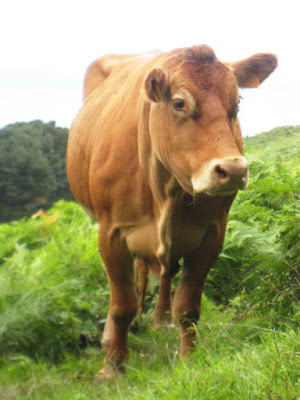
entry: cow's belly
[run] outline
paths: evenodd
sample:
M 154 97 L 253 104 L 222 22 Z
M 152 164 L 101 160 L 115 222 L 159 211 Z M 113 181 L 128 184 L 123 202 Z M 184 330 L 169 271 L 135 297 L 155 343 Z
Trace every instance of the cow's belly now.
M 122 236 L 124 236 L 126 240 L 127 246 L 130 252 L 140 257 L 155 258 L 157 250 L 159 243 L 156 224 L 154 222 L 150 222 L 140 226 L 132 228 L 123 229 Z
M 159 235 L 156 222 L 149 223 L 138 227 L 123 229 L 122 235 L 126 240 L 129 251 L 136 256 L 152 259 L 157 258 L 157 254 L 162 243 L 159 237 Z M 170 254 L 172 259 L 179 259 L 189 254 L 200 246 L 207 230 L 207 225 L 189 225 L 184 225 L 178 229 L 176 229 L 176 232 L 171 232 L 171 237 L 166 239 L 164 244 L 165 252 Z

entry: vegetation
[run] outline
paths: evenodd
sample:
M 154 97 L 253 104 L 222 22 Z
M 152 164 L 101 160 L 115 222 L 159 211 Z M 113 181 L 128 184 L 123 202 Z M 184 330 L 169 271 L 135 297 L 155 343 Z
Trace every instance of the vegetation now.
M 248 190 L 238 195 L 231 212 L 224 249 L 221 256 L 209 275 L 203 300 L 201 320 L 198 325 L 198 344 L 196 352 L 188 359 L 182 360 L 178 357 L 179 339 L 177 330 L 152 330 L 151 315 L 157 292 L 157 281 L 153 278 L 147 298 L 148 310 L 144 319 L 144 330 L 130 334 L 130 361 L 125 375 L 117 381 L 93 386 L 93 376 L 100 368 L 104 357 L 98 346 L 108 307 L 109 290 L 97 248 L 97 224 L 91 220 L 76 203 L 59 201 L 46 213 L 41 211 L 28 218 L 0 225 L 0 398 L 7 399 L 165 399 L 274 399 L 295 400 L 300 396 L 299 363 L 299 316 L 300 250 L 299 246 L 300 148 L 300 127 L 286 127 L 246 139 L 246 154 L 251 163 L 251 178 Z
M 8 221 L 30 215 L 35 211 L 42 207 L 45 209 L 49 208 L 53 202 L 59 199 L 64 199 L 71 200 L 72 197 L 67 180 L 66 174 L 65 161 L 66 146 L 68 135 L 68 130 L 63 128 L 56 127 L 54 122 L 44 123 L 41 121 L 33 121 L 29 123 L 18 123 L 6 126 L 0 130 L 0 222 Z
M 169 399 L 241 400 L 274 399 L 296 400 L 299 390 L 299 361 L 297 362 L 297 347 L 299 340 L 294 330 L 277 331 L 270 329 L 263 329 L 253 321 L 235 324 L 230 313 L 219 311 L 208 300 L 204 304 L 197 350 L 188 360 L 179 359 L 177 350 L 179 343 L 177 330 L 165 330 L 155 331 L 150 329 L 137 335 L 129 334 L 130 353 L 131 357 L 124 376 L 116 382 L 103 383 L 98 386 L 93 386 L 93 379 L 103 360 L 103 355 L 98 348 L 90 347 L 77 353 L 71 352 L 64 353 L 60 362 L 54 364 L 44 359 L 35 360 L 22 354 L 18 354 L 7 356 L 0 370 L 0 386 L 6 399 L 62 400 L 111 399 L 134 399 L 138 400 Z
M 278 128 L 271 131 L 269 141 L 267 133 L 251 138 L 246 139 L 246 146 L 247 158 L 251 160 L 250 173 L 251 179 L 247 191 L 239 193 L 230 214 L 225 245 L 221 256 L 211 272 L 206 287 L 207 294 L 219 302 L 227 304 L 238 295 L 239 308 L 244 303 L 245 309 L 255 308 L 255 312 L 266 314 L 276 320 L 279 316 L 287 318 L 295 313 L 300 293 L 299 278 L 300 252 L 299 238 L 300 234 L 300 202 L 300 132 L 300 128 Z M 256 157 L 256 150 L 261 157 Z M 292 146 L 287 145 L 291 140 Z

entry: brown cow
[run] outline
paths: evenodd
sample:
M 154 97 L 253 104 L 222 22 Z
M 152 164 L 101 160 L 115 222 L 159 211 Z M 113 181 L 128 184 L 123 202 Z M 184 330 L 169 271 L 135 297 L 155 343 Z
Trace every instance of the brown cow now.
M 127 342 L 128 328 L 137 311 L 138 304 L 133 275 L 133 260 L 137 263 L 137 269 L 149 266 L 160 271 L 161 293 L 156 310 L 156 322 L 169 322 L 170 306 L 169 298 L 171 279 L 178 270 L 178 262 L 183 257 L 183 274 L 175 293 L 174 309 L 181 333 L 181 355 L 185 354 L 194 347 L 195 325 L 199 318 L 201 296 L 207 274 L 222 249 L 228 212 L 238 190 L 247 188 L 248 166 L 243 154 L 242 138 L 237 116 L 239 97 L 238 87 L 258 87 L 277 66 L 277 58 L 271 54 L 257 54 L 247 59 L 232 63 L 220 62 L 210 47 L 203 45 L 163 53 L 123 56 L 106 56 L 95 61 L 88 69 L 85 84 L 85 102 L 70 130 L 67 158 L 68 178 L 75 197 L 100 224 L 99 247 L 106 269 L 110 286 L 110 307 L 102 343 L 109 345 L 101 375 L 105 377 L 117 376 L 128 353 Z

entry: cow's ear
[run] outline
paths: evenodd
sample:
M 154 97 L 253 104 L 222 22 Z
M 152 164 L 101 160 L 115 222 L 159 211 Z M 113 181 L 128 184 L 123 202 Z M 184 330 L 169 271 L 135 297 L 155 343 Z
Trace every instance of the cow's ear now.
M 257 87 L 274 71 L 277 66 L 277 57 L 272 54 L 262 53 L 260 54 L 256 54 L 246 59 L 232 63 L 230 65 L 236 78 L 239 88 L 253 88 Z
M 149 72 L 149 73 L 145 81 L 145 90 L 148 97 L 151 101 L 158 102 L 162 101 L 165 96 L 167 92 L 168 87 L 167 80 L 165 73 L 160 69 L 154 69 Z

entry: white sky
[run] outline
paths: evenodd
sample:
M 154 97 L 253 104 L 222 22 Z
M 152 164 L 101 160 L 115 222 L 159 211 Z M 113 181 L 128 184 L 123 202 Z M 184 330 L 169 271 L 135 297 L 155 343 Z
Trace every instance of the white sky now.
M 0 128 L 10 123 L 40 119 L 46 122 L 54 119 L 58 126 L 69 127 L 81 105 L 82 97 L 83 76 L 89 63 L 99 56 L 110 53 L 140 52 L 157 49 L 166 50 L 204 43 L 213 47 L 219 59 L 226 61 L 234 61 L 259 52 L 273 52 L 279 56 L 279 67 L 259 89 L 241 90 L 240 120 L 244 135 L 252 135 L 281 125 L 300 125 L 300 55 L 299 0 L 204 0 L 158 0 L 145 1 L 128 0 L 2 0 L 0 6 Z

